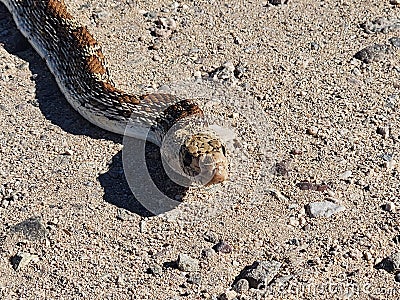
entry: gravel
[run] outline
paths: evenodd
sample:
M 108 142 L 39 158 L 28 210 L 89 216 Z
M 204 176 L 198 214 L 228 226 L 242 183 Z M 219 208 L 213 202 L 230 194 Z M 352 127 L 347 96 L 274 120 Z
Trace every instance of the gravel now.
M 151 92 L 170 83 L 188 82 L 195 85 L 197 92 L 184 88 L 182 94 L 191 98 L 211 95 L 201 84 L 211 84 L 215 103 L 223 99 L 221 106 L 236 98 L 240 100 L 234 105 L 228 105 L 229 114 L 220 117 L 236 132 L 247 135 L 246 143 L 232 140 L 232 148 L 227 148 L 230 160 L 230 180 L 222 185 L 204 188 L 195 186 L 177 191 L 171 183 L 166 184 L 172 199 L 179 194 L 179 205 L 155 217 L 145 210 L 131 191 L 125 177 L 122 150 L 123 139 L 91 125 L 69 106 L 43 61 L 20 35 L 4 5 L 0 6 L 0 184 L 5 189 L 0 194 L 0 243 L 0 299 L 77 299 L 101 297 L 105 299 L 213 299 L 229 290 L 243 267 L 253 262 L 274 260 L 284 263 L 266 290 L 249 288 L 242 299 L 306 299 L 314 296 L 306 293 L 331 284 L 325 293 L 318 293 L 318 299 L 373 298 L 397 299 L 398 284 L 393 277 L 398 275 L 372 269 L 371 265 L 398 251 L 398 245 L 393 239 L 398 233 L 398 209 L 388 213 L 378 206 L 391 202 L 399 206 L 400 167 L 398 163 L 400 106 L 399 82 L 400 56 L 392 38 L 399 37 L 398 31 L 368 33 L 359 25 L 379 18 L 398 19 L 398 7 L 390 1 L 289 1 L 283 5 L 272 5 L 268 0 L 259 2 L 227 1 L 223 3 L 187 1 L 173 2 L 107 0 L 64 0 L 71 11 L 101 42 L 114 80 L 120 89 L 135 93 L 145 90 Z M 330 196 L 347 209 L 330 217 L 311 218 L 303 213 L 306 204 L 327 201 Z M 198 260 L 199 269 L 195 272 L 177 270 L 176 257 L 184 253 Z M 20 253 L 36 255 L 40 258 L 18 271 L 14 270 L 11 258 Z M 365 62 L 353 57 L 359 50 L 375 44 L 384 45 L 377 61 L 365 54 Z M 360 289 L 359 295 L 337 295 L 345 283 L 358 288 L 368 286 L 368 295 Z M 233 247 L 232 253 L 216 254 L 212 248 L 221 238 Z M 281 176 L 274 173 L 273 164 L 290 160 L 290 169 Z M 169 33 L 168 24 L 159 23 L 158 18 L 173 19 L 177 28 Z M 149 143 L 149 164 L 160 160 Z M 274 282 L 286 275 L 294 276 L 281 288 Z M 157 276 L 146 271 L 155 263 L 163 272 Z M 204 240 L 204 232 L 214 232 L 217 238 L 212 241 Z M 192 274 L 199 274 L 201 281 L 197 284 L 188 281 Z M 338 177 L 348 169 L 353 175 L 346 181 Z M 208 76 L 222 67 L 226 69 L 211 81 Z M 252 153 L 260 159 L 254 165 L 247 165 Z M 38 221 L 30 221 L 14 232 L 13 227 L 32 218 Z M 135 172 L 134 182 L 141 183 L 144 175 Z M 384 135 L 377 133 L 377 127 L 387 128 Z M 250 99 L 256 99 L 258 105 L 248 106 Z M 155 28 L 165 31 L 158 37 Z M 294 238 L 301 243 L 287 243 Z M 306 134 L 307 127 L 315 133 Z
M 393 31 L 400 30 L 400 19 L 396 18 L 392 18 L 380 17 L 376 19 L 375 20 L 366 22 L 362 26 L 365 32 L 369 34 L 376 33 L 382 33 L 386 34 Z

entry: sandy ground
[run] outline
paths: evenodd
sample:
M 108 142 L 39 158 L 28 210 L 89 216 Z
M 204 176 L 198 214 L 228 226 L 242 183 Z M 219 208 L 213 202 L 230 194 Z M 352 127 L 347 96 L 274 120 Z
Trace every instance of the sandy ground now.
M 388 0 L 358 1 L 289 1 L 286 5 L 272 6 L 260 1 L 184 1 L 175 3 L 163 1 L 104 0 L 97 1 L 65 0 L 73 14 L 84 22 L 102 43 L 117 85 L 132 92 L 154 89 L 170 82 L 189 81 L 200 75 L 206 77 L 229 61 L 235 66 L 234 76 L 224 84 L 228 96 L 243 93 L 258 101 L 260 109 L 255 109 L 244 119 L 266 120 L 251 133 L 255 142 L 258 135 L 274 141 L 260 145 L 273 150 L 272 161 L 281 162 L 279 172 L 246 176 L 246 169 L 237 169 L 230 182 L 207 189 L 194 187 L 183 192 L 183 202 L 165 214 L 151 216 L 133 195 L 124 174 L 122 159 L 122 138 L 97 128 L 86 121 L 67 104 L 45 64 L 20 35 L 4 6 L 0 4 L 0 234 L 0 299 L 215 299 L 228 290 L 243 269 L 257 260 L 276 260 L 283 264 L 266 290 L 251 289 L 235 297 L 245 299 L 399 299 L 400 290 L 394 274 L 374 267 L 384 258 L 399 250 L 399 222 L 396 206 L 400 208 L 399 125 L 400 52 L 390 45 L 389 39 L 400 35 L 399 25 L 374 33 L 366 33 L 361 24 L 382 17 L 389 19 L 399 17 L 400 8 Z M 308 204 L 328 199 L 347 208 L 329 217 L 312 218 L 304 209 Z M 353 58 L 358 51 L 375 43 L 388 45 L 389 50 L 370 64 Z M 157 17 L 173 18 L 177 24 L 176 31 L 156 40 Z M 175 264 L 179 254 L 188 254 L 200 264 L 197 271 L 180 271 Z M 302 190 L 297 183 L 306 181 L 328 187 L 325 191 Z M 232 247 L 231 253 L 215 252 L 211 249 L 221 239 Z M 18 269 L 17 257 L 22 253 L 31 255 L 31 261 Z M 157 149 L 149 149 L 150 161 L 158 161 Z M 133 174 L 133 182 L 141 183 L 142 174 Z M 269 170 L 269 162 L 259 166 Z M 240 105 L 230 109 L 240 112 Z

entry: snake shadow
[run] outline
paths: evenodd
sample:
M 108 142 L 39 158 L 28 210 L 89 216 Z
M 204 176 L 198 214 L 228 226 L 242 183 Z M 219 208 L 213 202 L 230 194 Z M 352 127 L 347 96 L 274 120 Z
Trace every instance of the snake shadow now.
M 106 131 L 92 124 L 86 120 L 71 107 L 59 89 L 56 81 L 44 62 L 17 28 L 10 14 L 4 5 L 0 3 L 0 43 L 8 53 L 15 55 L 28 63 L 32 75 L 31 79 L 35 84 L 35 101 L 31 104 L 38 107 L 47 119 L 67 132 L 74 135 L 84 135 L 96 139 L 105 139 L 110 140 L 116 143 L 122 143 L 123 137 Z M 179 201 L 174 201 L 175 205 L 170 205 L 164 206 L 164 210 L 150 211 L 143 206 L 139 200 L 135 198 L 126 180 L 123 165 L 122 153 L 120 150 L 112 159 L 107 172 L 99 175 L 98 179 L 104 190 L 104 200 L 109 203 L 144 217 L 150 217 L 171 210 L 179 204 Z M 174 199 L 178 195 L 183 196 L 186 194 L 187 188 L 174 183 L 168 176 L 163 168 L 159 148 L 150 143 L 146 143 L 145 153 L 147 168 L 154 183 L 161 192 L 170 199 Z M 136 178 L 139 187 L 141 181 L 141 175 L 137 174 Z

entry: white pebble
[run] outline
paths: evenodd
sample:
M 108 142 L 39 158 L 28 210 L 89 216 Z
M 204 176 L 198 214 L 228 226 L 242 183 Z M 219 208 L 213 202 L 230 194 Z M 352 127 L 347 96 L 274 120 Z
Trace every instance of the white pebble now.
M 195 78 L 201 78 L 202 76 L 201 71 L 195 71 L 193 75 L 194 75 Z
M 390 160 L 385 162 L 385 165 L 386 169 L 391 170 L 395 168 L 397 164 L 397 161 L 393 159 Z
M 345 180 L 349 179 L 352 175 L 352 171 L 348 170 L 339 175 L 339 178 L 343 180 Z
M 300 223 L 298 219 L 295 217 L 290 217 L 289 219 L 289 223 L 290 225 L 295 227 L 299 226 L 299 222 Z

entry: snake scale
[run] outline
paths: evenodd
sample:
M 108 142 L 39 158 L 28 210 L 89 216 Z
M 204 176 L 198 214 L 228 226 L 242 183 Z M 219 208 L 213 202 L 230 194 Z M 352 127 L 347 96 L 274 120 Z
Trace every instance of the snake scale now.
M 161 147 L 165 136 L 173 127 L 178 122 L 195 118 L 202 118 L 203 112 L 199 106 L 194 100 L 186 99 L 180 99 L 173 95 L 158 93 L 139 95 L 132 95 L 117 88 L 113 82 L 101 46 L 88 29 L 69 13 L 63 0 L 0 0 L 5 5 L 12 15 L 17 27 L 43 59 L 54 76 L 60 89 L 74 109 L 90 122 L 106 130 L 119 134 L 125 134 L 140 139 L 149 141 Z M 198 182 L 208 185 L 222 182 L 227 179 L 228 165 L 224 146 L 219 136 L 205 129 L 199 128 L 197 132 L 190 134 L 183 139 L 176 159 L 182 171 L 193 178 L 202 178 Z

